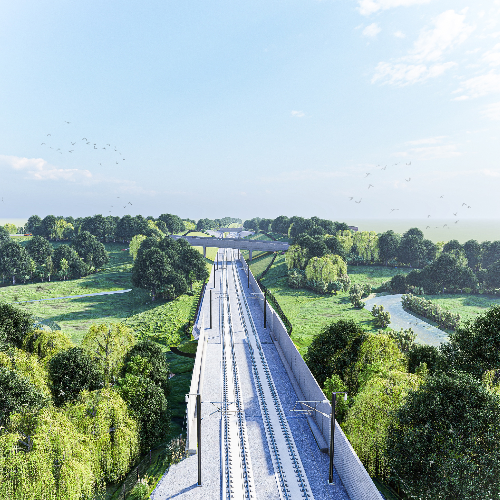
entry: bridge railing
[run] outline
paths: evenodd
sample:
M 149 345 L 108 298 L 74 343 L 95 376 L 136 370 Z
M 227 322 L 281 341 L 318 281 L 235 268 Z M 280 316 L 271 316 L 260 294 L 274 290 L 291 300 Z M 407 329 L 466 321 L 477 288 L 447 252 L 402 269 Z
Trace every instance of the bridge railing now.
M 274 310 L 268 301 L 266 305 L 267 327 L 271 330 L 272 336 L 287 371 L 294 378 L 292 384 L 297 386 L 302 393 L 305 401 L 324 401 L 328 400 L 297 349 L 280 317 Z M 351 500 L 382 500 L 382 497 L 338 423 L 335 421 L 335 443 L 334 460 L 335 468 L 343 483 Z M 331 416 L 331 404 L 325 402 L 316 404 L 317 411 L 313 412 L 312 417 L 326 443 L 330 442 Z M 264 305 L 264 295 L 258 283 L 250 271 L 250 285 L 253 293 L 260 294 L 260 304 L 263 311 Z M 240 260 L 246 273 L 248 268 L 246 262 L 241 256 Z

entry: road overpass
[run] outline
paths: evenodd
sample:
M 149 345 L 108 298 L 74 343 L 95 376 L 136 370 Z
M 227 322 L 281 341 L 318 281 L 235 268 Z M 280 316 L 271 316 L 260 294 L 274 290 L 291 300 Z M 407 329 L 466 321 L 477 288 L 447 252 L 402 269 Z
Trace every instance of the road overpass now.
M 199 246 L 203 247 L 203 254 L 206 258 L 206 247 L 225 248 L 229 248 L 249 251 L 249 260 L 252 261 L 252 251 L 266 251 L 270 252 L 285 251 L 289 248 L 289 243 L 276 241 L 249 240 L 234 238 L 216 238 L 192 236 L 175 235 L 171 235 L 172 238 L 177 239 L 183 238 L 193 246 Z

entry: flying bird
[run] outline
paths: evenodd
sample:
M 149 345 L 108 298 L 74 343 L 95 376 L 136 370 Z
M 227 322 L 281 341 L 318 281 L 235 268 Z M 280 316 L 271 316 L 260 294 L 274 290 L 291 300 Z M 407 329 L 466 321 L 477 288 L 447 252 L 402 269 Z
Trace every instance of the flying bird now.
M 128 204 L 132 205 L 131 201 L 130 203 L 129 201 Z
M 110 144 L 107 144 L 107 146 L 110 146 Z
M 47 134 L 47 136 L 51 136 L 51 134 Z
M 407 162 L 406 165 L 411 165 L 411 160 L 408 164 Z
M 72 153 L 74 150 L 72 150 L 68 151 L 68 152 Z
M 391 213 L 392 212 L 400 209 L 391 209 Z
M 47 143 L 41 143 L 41 145 L 45 145 Z
M 74 145 L 77 143 L 75 142 L 70 143 L 73 145 Z
M 444 198 L 444 195 L 441 195 L 440 198 Z
M 359 201 L 355 201 L 355 203 L 360 203 L 362 199 L 362 197 Z
M 353 199 L 353 197 L 349 197 L 349 200 L 352 201 Z
M 454 222 L 456 223 L 455 224 L 459 222 L 459 220 L 458 220 Z
M 382 170 L 386 170 L 387 166 L 386 164 L 386 166 L 382 168 Z
M 466 203 L 462 203 L 462 206 L 465 206 L 463 205 L 467 206 L 467 204 Z
M 70 124 L 70 122 L 66 121 L 65 122 L 65 123 Z
M 405 179 L 407 182 L 411 181 L 411 178 L 407 179 Z
M 370 175 L 370 173 L 366 173 L 366 174 L 365 178 L 366 177 Z
M 445 224 L 444 223 L 443 228 L 447 226 L 447 224 Z
M 431 215 L 426 216 L 429 218 L 430 218 Z
M 471 208 L 471 206 L 467 206 L 467 208 Z
M 82 138 L 82 140 L 86 141 L 89 139 L 86 138 Z
M 455 216 L 457 216 L 457 213 L 452 214 Z
M 371 187 L 375 187 L 373 185 L 369 184 L 368 189 Z
M 427 226 L 426 229 L 429 229 L 430 227 L 431 226 Z

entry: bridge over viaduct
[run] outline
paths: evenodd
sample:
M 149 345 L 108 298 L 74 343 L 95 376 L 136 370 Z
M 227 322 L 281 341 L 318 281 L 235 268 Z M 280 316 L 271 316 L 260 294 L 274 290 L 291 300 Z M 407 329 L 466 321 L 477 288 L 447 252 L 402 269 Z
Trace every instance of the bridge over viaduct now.
M 249 260 L 252 261 L 252 251 L 269 251 L 273 252 L 280 251 L 286 251 L 289 247 L 289 243 L 276 241 L 269 241 L 249 240 L 234 238 L 218 238 L 191 236 L 171 235 L 172 238 L 177 239 L 183 238 L 193 246 L 203 246 L 203 254 L 206 258 L 206 247 L 241 249 L 240 250 L 249 250 Z M 235 228 L 227 228 L 231 230 Z

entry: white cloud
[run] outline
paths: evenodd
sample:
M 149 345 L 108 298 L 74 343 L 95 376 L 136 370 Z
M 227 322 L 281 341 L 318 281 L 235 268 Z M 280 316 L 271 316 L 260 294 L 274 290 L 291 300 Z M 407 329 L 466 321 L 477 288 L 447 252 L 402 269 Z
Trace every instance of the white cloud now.
M 494 46 L 493 49 L 488 51 L 484 53 L 481 59 L 484 62 L 490 66 L 496 66 L 500 65 L 500 43 Z
M 402 86 L 422 82 L 439 76 L 452 67 L 456 66 L 456 62 L 441 62 L 445 53 L 462 43 L 470 36 L 475 27 L 464 22 L 465 14 L 457 13 L 453 10 L 447 10 L 433 19 L 433 27 L 423 29 L 407 55 L 392 62 L 379 62 L 372 78 L 372 83 L 379 81 L 383 83 Z
M 401 6 L 407 6 L 429 3 L 431 0 L 358 0 L 358 9 L 361 15 L 369 15 L 379 11 Z
M 494 93 L 500 92 L 500 74 L 496 74 L 491 72 L 490 73 L 471 78 L 463 82 L 460 88 L 454 92 L 463 92 L 465 94 L 454 99 L 455 100 L 464 100 L 468 98 L 474 98 Z
M 16 170 L 22 170 L 26 172 L 28 179 L 41 180 L 63 180 L 75 182 L 92 178 L 92 174 L 89 170 L 77 169 L 66 169 L 58 168 L 50 164 L 45 160 L 41 158 L 27 158 L 14 156 L 0 155 L 0 162 L 7 165 Z
M 379 32 L 380 34 L 381 29 L 376 23 L 372 23 L 365 28 L 362 33 L 364 36 L 371 37 L 375 37 Z
M 434 28 L 422 30 L 409 55 L 410 60 L 416 62 L 434 62 L 441 59 L 445 51 L 449 50 L 462 43 L 467 39 L 475 28 L 474 26 L 464 23 L 465 14 L 459 14 L 452 10 L 447 10 L 439 15 L 433 20 Z
M 484 175 L 490 177 L 500 177 L 500 170 L 482 169 L 478 172 L 480 172 Z
M 456 62 L 439 63 L 428 66 L 423 64 L 390 63 L 384 62 L 379 62 L 375 70 L 375 73 L 370 82 L 374 83 L 381 79 L 386 84 L 390 84 L 404 86 L 409 84 L 420 83 L 432 78 L 439 76 L 452 67 L 456 66 Z
M 301 118 L 305 116 L 305 113 L 301 111 L 293 110 L 291 112 L 291 116 L 294 117 Z
M 499 102 L 488 105 L 484 108 L 482 112 L 483 115 L 492 120 L 500 120 L 500 102 Z
M 433 137 L 421 139 L 411 141 L 407 141 L 406 144 L 415 145 L 430 144 L 434 144 L 441 143 L 446 136 L 436 136 L 434 137 Z
M 395 32 L 394 31 L 394 36 L 398 38 L 405 38 L 406 35 L 401 31 L 399 30 Z

